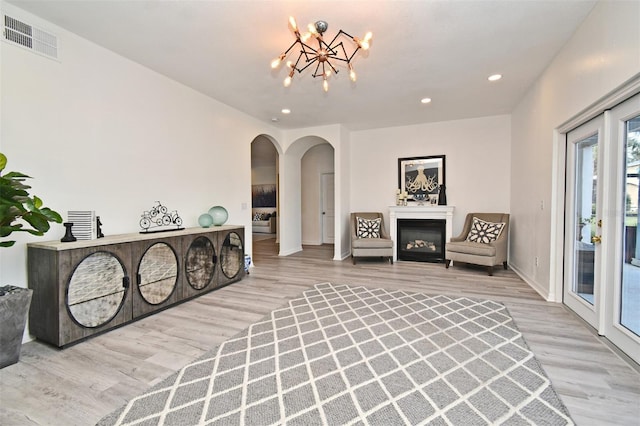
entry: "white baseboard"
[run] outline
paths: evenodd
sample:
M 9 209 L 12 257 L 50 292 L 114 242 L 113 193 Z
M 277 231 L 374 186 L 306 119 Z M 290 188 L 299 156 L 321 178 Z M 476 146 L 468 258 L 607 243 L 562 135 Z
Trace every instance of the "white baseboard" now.
M 302 245 L 311 245 L 318 246 L 322 245 L 322 241 L 320 240 L 304 240 L 303 242 L 302 240 Z
M 303 250 L 302 246 L 299 246 L 299 247 L 288 250 L 283 252 L 284 251 L 279 252 L 279 256 L 287 256 L 292 254 L 297 253 Z
M 527 284 L 538 293 L 542 297 L 547 301 L 552 302 L 560 302 L 555 300 L 553 294 L 549 293 L 547 289 L 544 289 L 541 285 L 531 278 L 524 274 L 516 265 L 509 264 L 508 266 Z

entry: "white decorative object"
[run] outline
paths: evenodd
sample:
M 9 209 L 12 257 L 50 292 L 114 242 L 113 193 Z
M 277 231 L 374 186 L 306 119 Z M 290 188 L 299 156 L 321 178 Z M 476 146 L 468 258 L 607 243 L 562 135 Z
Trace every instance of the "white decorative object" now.
M 97 238 L 97 224 L 95 211 L 68 211 L 68 222 L 73 223 L 72 230 L 73 236 L 78 240 L 92 240 Z

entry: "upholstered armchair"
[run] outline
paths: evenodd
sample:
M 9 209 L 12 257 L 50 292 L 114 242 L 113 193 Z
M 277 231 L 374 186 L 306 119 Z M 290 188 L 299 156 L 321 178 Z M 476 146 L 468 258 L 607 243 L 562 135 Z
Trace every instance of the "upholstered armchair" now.
M 489 276 L 493 275 L 493 266 L 502 264 L 507 270 L 509 214 L 503 213 L 469 213 L 466 217 L 463 229 L 459 236 L 451 238 L 451 241 L 446 243 L 445 254 L 445 265 L 448 269 L 452 261 L 469 263 L 486 266 Z
M 356 213 L 351 213 L 350 221 L 351 233 L 351 247 L 353 264 L 356 264 L 356 257 L 379 257 L 388 258 L 391 264 L 393 264 L 393 242 L 389 236 L 385 228 L 383 214 L 378 212 L 358 212 Z

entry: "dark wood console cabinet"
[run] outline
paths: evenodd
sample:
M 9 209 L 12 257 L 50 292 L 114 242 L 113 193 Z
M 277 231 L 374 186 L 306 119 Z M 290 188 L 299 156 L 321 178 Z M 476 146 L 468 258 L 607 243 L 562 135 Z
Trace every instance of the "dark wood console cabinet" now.
M 196 228 L 145 234 L 141 233 L 116 235 L 98 239 L 63 243 L 57 241 L 32 243 L 28 244 L 28 281 L 33 293 L 29 317 L 29 331 L 38 339 L 62 347 L 114 328 L 241 279 L 244 275 L 244 227 L 225 225 L 208 228 Z

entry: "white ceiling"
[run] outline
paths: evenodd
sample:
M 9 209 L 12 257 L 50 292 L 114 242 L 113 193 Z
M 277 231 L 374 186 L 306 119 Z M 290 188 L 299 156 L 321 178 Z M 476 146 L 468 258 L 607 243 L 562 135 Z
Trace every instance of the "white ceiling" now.
M 341 123 L 353 130 L 403 125 L 510 113 L 520 99 L 589 13 L 596 1 L 566 0 L 540 1 L 536 0 L 344 1 L 269 1 L 246 0 L 172 1 L 108 0 L 74 1 L 6 0 L 17 6 L 261 120 L 270 122 L 277 117 L 276 127 L 295 128 Z M 300 27 L 305 28 L 307 23 L 324 20 L 330 25 L 325 37 L 332 38 L 339 29 L 361 37 L 368 31 L 373 31 L 372 49 L 357 56 L 354 63 L 358 76 L 356 84 L 350 81 L 346 70 L 331 77 L 329 93 L 323 93 L 321 79 L 312 79 L 310 69 L 295 77 L 291 87 L 283 88 L 286 69 L 272 70 L 269 63 L 295 40 L 287 25 L 289 15 L 295 16 Z M 493 73 L 504 74 L 502 81 L 492 83 L 486 80 Z M 419 100 L 424 97 L 433 98 L 432 104 L 422 105 Z M 287 107 L 293 112 L 285 116 L 279 112 Z

